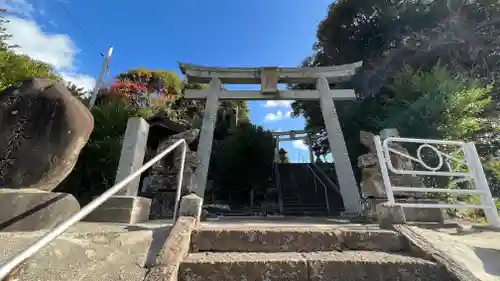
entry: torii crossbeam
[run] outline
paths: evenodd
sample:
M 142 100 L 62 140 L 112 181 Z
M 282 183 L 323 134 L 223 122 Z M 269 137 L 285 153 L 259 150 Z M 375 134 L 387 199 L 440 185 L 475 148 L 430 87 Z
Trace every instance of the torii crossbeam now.
M 360 205 L 360 197 L 335 107 L 334 100 L 348 100 L 355 99 L 355 92 L 351 89 L 330 89 L 329 84 L 348 81 L 352 78 L 358 68 L 362 66 L 362 61 L 350 64 L 329 67 L 307 68 L 249 67 L 210 67 L 179 63 L 179 67 L 189 83 L 210 83 L 210 88 L 206 90 L 187 90 L 184 97 L 188 99 L 206 100 L 205 108 L 197 155 L 200 165 L 196 177 L 198 188 L 197 194 L 203 198 L 205 190 L 218 106 L 220 100 L 319 100 L 328 135 L 328 137 L 346 212 L 351 213 L 358 212 Z M 223 89 L 222 84 L 260 84 L 262 89 L 255 91 L 231 91 Z M 278 90 L 278 83 L 305 84 L 316 84 L 316 90 Z

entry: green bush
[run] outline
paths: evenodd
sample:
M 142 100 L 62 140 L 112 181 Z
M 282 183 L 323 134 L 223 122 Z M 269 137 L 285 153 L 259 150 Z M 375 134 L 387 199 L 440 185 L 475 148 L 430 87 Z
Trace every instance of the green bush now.
M 150 113 L 134 109 L 119 102 L 103 103 L 92 108 L 91 112 L 94 118 L 94 128 L 87 144 L 81 152 L 75 167 L 70 175 L 58 186 L 57 191 L 71 193 L 78 199 L 81 204 L 86 204 L 93 198 L 113 186 L 122 146 L 122 142 L 125 132 L 128 119 L 135 116 L 143 116 Z

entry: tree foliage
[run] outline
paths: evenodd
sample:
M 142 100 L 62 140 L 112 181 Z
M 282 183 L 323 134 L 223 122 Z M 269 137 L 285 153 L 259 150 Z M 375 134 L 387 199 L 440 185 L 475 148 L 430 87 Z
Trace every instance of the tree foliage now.
M 251 189 L 265 188 L 265 185 L 272 173 L 272 165 L 274 158 L 274 141 L 271 132 L 265 130 L 259 126 L 255 126 L 249 123 L 242 123 L 227 137 L 214 145 L 210 166 L 210 175 L 216 185 L 220 188 L 221 194 L 226 199 L 230 198 L 233 203 L 239 203 L 248 202 L 248 194 Z
M 491 98 L 488 94 L 491 90 L 491 86 L 483 86 L 476 80 L 470 80 L 454 77 L 443 67 L 435 67 L 431 72 L 425 72 L 408 69 L 395 75 L 393 81 L 387 88 L 379 94 L 380 102 L 378 112 L 368 112 L 364 114 L 375 114 L 372 118 L 377 124 L 379 128 L 397 128 L 401 135 L 424 138 L 441 139 L 449 139 L 453 140 L 460 139 L 466 140 L 472 138 L 476 132 L 485 127 L 485 121 L 482 117 L 486 109 L 491 104 Z
M 58 80 L 60 79 L 53 71 L 52 66 L 40 61 L 34 60 L 27 56 L 17 54 L 10 50 L 0 50 L 0 91 L 10 86 L 19 81 L 34 77 L 44 77 Z
M 499 109 L 500 99 L 496 81 L 499 77 L 500 17 L 500 5 L 494 0 L 474 1 L 442 0 L 428 1 L 342 0 L 330 5 L 328 15 L 319 25 L 317 32 L 317 41 L 313 48 L 314 54 L 302 63 L 306 66 L 328 66 L 363 61 L 363 66 L 351 82 L 330 86 L 341 88 L 355 88 L 358 97 L 357 101 L 337 101 L 336 105 L 351 159 L 354 164 L 359 155 L 366 152 L 366 148 L 359 143 L 359 130 L 376 132 L 387 127 L 398 127 L 402 136 L 412 137 L 474 140 L 478 145 L 478 150 L 489 167 L 498 167 L 500 144 Z M 294 115 L 304 115 L 307 128 L 321 128 L 320 138 L 313 144 L 316 153 L 327 154 L 330 150 L 318 102 L 304 102 L 293 103 Z M 493 168 L 487 168 L 491 185 L 498 181 Z M 298 88 L 311 88 L 313 85 L 291 85 Z
M 93 197 L 98 195 L 113 186 L 122 147 L 122 141 L 126 128 L 127 120 L 131 117 L 140 115 L 140 113 L 122 102 L 110 102 L 100 104 L 93 107 L 91 111 L 94 119 L 94 128 L 87 144 L 80 153 L 77 163 L 71 174 L 58 186 L 57 191 L 72 193 L 82 205 L 91 201 Z
M 206 86 L 196 84 L 184 86 L 182 82 L 174 72 L 159 70 L 152 71 L 145 69 L 134 69 L 117 75 L 112 85 L 108 88 L 100 91 L 96 104 L 91 110 L 94 117 L 94 129 L 88 143 L 81 153 L 75 169 L 58 189 L 73 194 L 83 203 L 87 203 L 92 197 L 102 193 L 113 185 L 117 169 L 127 122 L 130 117 L 140 117 L 147 118 L 156 115 L 162 115 L 176 122 L 194 127 L 203 114 L 204 103 L 185 99 L 183 89 L 201 89 Z M 220 111 L 220 120 L 217 124 L 216 130 L 220 131 L 229 130 L 225 124 L 224 112 L 232 111 L 237 106 L 243 108 L 241 117 L 247 117 L 246 103 L 228 103 L 222 105 Z M 81 91 L 74 85 L 71 90 L 79 97 Z

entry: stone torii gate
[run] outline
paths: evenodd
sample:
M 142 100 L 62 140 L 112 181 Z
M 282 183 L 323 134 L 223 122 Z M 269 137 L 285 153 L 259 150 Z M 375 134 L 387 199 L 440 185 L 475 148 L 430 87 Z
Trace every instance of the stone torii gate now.
M 346 100 L 355 99 L 355 92 L 351 89 L 339 89 L 331 90 L 328 84 L 349 81 L 363 62 L 355 63 L 337 66 L 312 68 L 244 67 L 208 67 L 179 63 L 179 67 L 189 83 L 210 83 L 210 88 L 206 90 L 186 90 L 185 99 L 206 100 L 206 102 L 197 154 L 200 165 L 196 175 L 196 181 L 198 185 L 198 195 L 203 197 L 205 191 L 214 131 L 219 103 L 220 100 L 319 100 L 328 135 L 328 138 L 336 168 L 337 175 L 346 212 L 355 213 L 359 210 L 360 202 L 360 197 L 335 107 L 334 100 Z M 305 84 L 316 84 L 316 90 L 278 90 L 278 83 Z M 243 90 L 236 90 L 230 91 L 223 88 L 223 84 L 261 84 L 261 91 Z
M 313 130 L 291 130 L 289 131 L 277 132 L 273 132 L 272 135 L 276 140 L 275 157 L 276 161 L 278 159 L 279 143 L 283 141 L 305 140 L 307 139 L 309 144 L 311 144 L 313 139 L 317 139 L 317 136 L 312 136 Z M 311 145 L 308 146 L 309 155 L 309 159 L 311 163 L 314 163 L 314 155 L 313 150 Z M 289 136 L 286 138 L 280 138 L 283 136 Z M 296 136 L 298 135 L 304 135 L 302 136 Z

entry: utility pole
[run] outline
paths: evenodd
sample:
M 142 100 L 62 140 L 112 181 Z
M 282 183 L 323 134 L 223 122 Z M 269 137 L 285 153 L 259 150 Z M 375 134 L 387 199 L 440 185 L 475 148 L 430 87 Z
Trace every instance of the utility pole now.
M 89 104 L 89 108 L 93 107 L 96 101 L 97 95 L 101 84 L 107 69 L 108 69 L 110 58 L 113 52 L 113 48 L 114 47 L 110 46 L 105 57 L 103 62 L 101 71 L 96 81 L 96 83 L 94 89 L 93 89 L 91 98 Z

